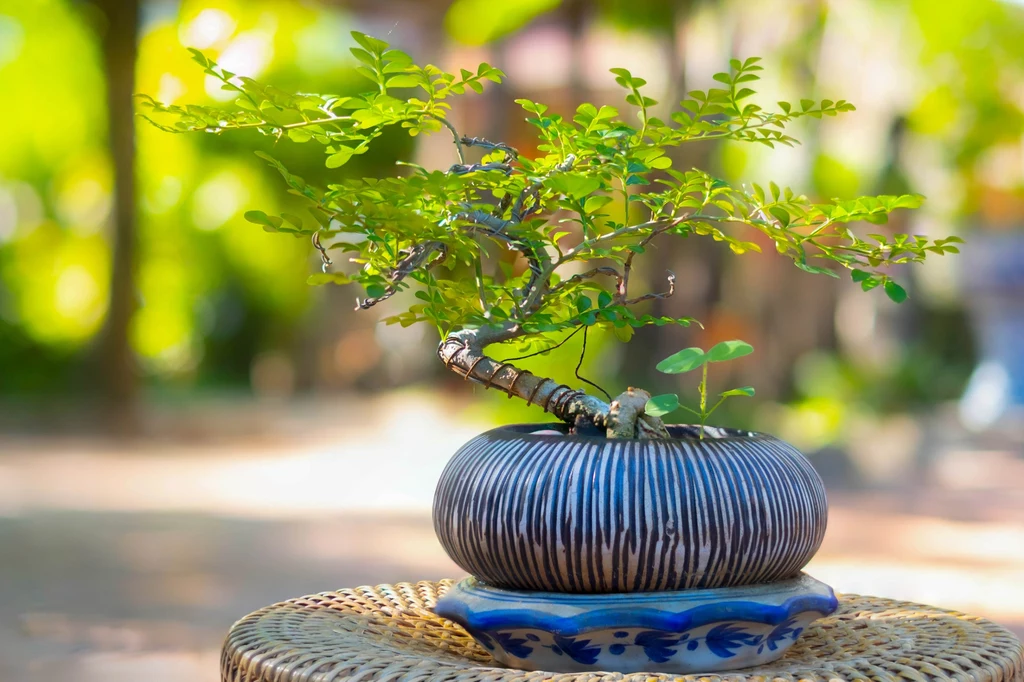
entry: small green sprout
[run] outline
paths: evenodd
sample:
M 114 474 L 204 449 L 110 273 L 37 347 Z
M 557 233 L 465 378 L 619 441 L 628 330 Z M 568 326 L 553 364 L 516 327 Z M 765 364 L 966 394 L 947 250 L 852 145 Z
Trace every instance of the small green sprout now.
M 680 404 L 679 396 L 675 394 L 664 394 L 652 397 L 645 406 L 645 413 L 657 417 L 661 417 L 681 408 L 699 417 L 701 428 L 705 425 L 707 419 L 727 398 L 735 396 L 753 396 L 755 392 L 753 387 L 747 386 L 728 390 L 719 394 L 719 400 L 708 409 L 708 364 L 716 362 L 722 362 L 742 357 L 753 353 L 753 346 L 741 340 L 732 340 L 718 343 L 706 352 L 698 347 L 686 348 L 661 361 L 656 367 L 660 372 L 668 374 L 679 374 L 689 372 L 698 368 L 702 368 L 702 379 L 699 386 L 700 397 L 699 411 L 687 407 Z

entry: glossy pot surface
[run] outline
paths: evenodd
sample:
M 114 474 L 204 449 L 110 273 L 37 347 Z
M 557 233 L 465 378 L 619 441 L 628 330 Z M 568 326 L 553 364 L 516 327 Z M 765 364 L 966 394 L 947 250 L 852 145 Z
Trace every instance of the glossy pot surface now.
M 510 589 L 587 593 L 653 591 L 750 585 L 794 578 L 819 548 L 828 521 L 824 485 L 807 459 L 792 446 L 767 434 L 708 428 L 704 440 L 696 438 L 696 427 L 668 427 L 675 437 L 669 440 L 609 440 L 605 438 L 533 434 L 538 429 L 564 429 L 559 425 L 515 425 L 486 431 L 465 444 L 446 466 L 436 490 L 433 509 L 435 530 L 447 554 L 461 567 L 487 584 Z
M 830 587 L 804 574 L 795 579 L 762 585 L 702 590 L 613 594 L 573 594 L 500 590 L 470 578 L 458 583 L 436 604 L 435 613 L 461 624 L 498 662 L 512 668 L 558 672 L 612 671 L 621 673 L 654 672 L 682 674 L 709 673 L 765 665 L 782 657 L 814 620 L 835 612 L 839 603 Z

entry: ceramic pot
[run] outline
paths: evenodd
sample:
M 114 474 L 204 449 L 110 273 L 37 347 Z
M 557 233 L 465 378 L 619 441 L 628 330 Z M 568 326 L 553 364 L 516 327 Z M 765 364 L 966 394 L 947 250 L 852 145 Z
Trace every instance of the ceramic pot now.
M 444 470 L 435 495 L 433 515 L 437 536 L 452 561 L 483 582 L 499 588 L 566 593 L 617 593 L 726 587 L 775 582 L 795 578 L 819 548 L 826 528 L 827 506 L 823 483 L 806 458 L 792 446 L 767 434 L 710 428 L 700 440 L 697 427 L 672 426 L 669 440 L 610 440 L 598 437 L 532 434 L 539 429 L 566 429 L 561 425 L 515 425 L 486 431 L 461 447 Z
M 715 672 L 766 664 L 780 658 L 815 619 L 834 613 L 839 603 L 830 587 L 804 574 L 794 579 L 765 585 L 686 591 L 619 594 L 570 595 L 535 592 L 512 592 L 489 587 L 472 578 L 462 581 L 437 603 L 436 613 L 461 624 L 501 664 L 518 669 L 569 672 L 589 671 L 690 673 Z

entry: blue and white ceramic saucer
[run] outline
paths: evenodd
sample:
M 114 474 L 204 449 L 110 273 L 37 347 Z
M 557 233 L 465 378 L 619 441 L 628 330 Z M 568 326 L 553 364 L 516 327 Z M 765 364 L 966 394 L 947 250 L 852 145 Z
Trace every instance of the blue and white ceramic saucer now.
M 459 582 L 435 605 L 436 613 L 460 624 L 503 665 L 519 669 L 561 672 L 593 671 L 695 673 L 723 671 L 769 663 L 782 656 L 812 621 L 835 612 L 838 602 L 831 588 L 803 573 L 794 579 L 761 585 L 686 591 L 601 594 L 567 594 L 497 589 L 471 578 Z

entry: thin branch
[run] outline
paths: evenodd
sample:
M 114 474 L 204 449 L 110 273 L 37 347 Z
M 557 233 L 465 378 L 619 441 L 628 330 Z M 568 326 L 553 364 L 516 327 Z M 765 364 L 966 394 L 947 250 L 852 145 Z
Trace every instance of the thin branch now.
M 617 284 L 617 290 L 621 291 L 623 286 L 623 275 L 618 272 L 614 267 L 608 266 L 601 266 L 572 276 L 549 289 L 548 293 L 553 294 L 575 283 L 592 278 L 598 275 L 605 275 L 616 278 Z
M 633 260 L 637 252 L 631 250 L 624 261 L 622 277 L 619 284 L 616 298 L 618 303 L 623 303 L 627 300 L 629 280 L 631 272 Z M 658 236 L 670 229 L 670 226 L 662 226 L 654 230 L 637 245 L 642 248 L 645 247 Z
M 369 297 L 362 300 L 356 299 L 356 310 L 365 310 L 393 296 L 398 290 L 397 285 L 413 272 L 420 269 L 429 269 L 444 259 L 447 255 L 447 246 L 441 241 L 429 241 L 414 245 L 408 249 L 401 251 L 398 255 L 403 256 L 389 275 L 391 283 L 386 289 L 384 294 L 378 297 Z M 431 257 L 435 251 L 439 252 Z
M 473 211 L 465 211 L 454 214 L 453 220 L 462 220 L 486 227 L 494 233 L 503 234 L 506 228 L 513 224 L 513 222 L 485 212 L 481 210 L 475 210 Z
M 623 227 L 613 231 L 584 241 L 563 255 L 556 264 L 561 265 L 576 258 L 581 253 L 591 249 L 600 244 L 648 229 L 664 227 L 670 229 L 690 220 L 699 219 L 715 219 L 715 217 L 697 213 L 693 214 L 687 214 L 671 219 L 660 219 Z
M 604 388 L 580 375 L 580 371 L 586 354 L 587 338 L 587 332 L 590 327 L 584 326 L 583 342 L 580 357 L 575 369 L 574 373 L 577 379 L 601 391 L 607 398 L 610 403 L 612 401 L 612 397 Z
M 502 196 L 491 215 L 499 218 L 505 214 L 512 202 L 512 194 L 507 193 Z
M 438 121 L 448 129 L 452 135 L 455 146 L 456 145 L 459 161 L 460 164 L 465 165 L 466 161 L 461 137 L 453 125 L 446 118 L 430 114 L 426 114 L 430 117 Z
M 596 245 L 607 241 L 648 229 L 664 226 L 669 229 L 694 218 L 706 217 L 699 214 L 685 214 L 673 219 L 660 219 L 631 226 L 627 226 L 606 234 L 586 240 L 550 263 L 540 276 L 539 280 L 548 281 L 558 267 L 576 258 L 582 252 L 591 249 Z M 543 289 L 535 287 L 523 305 L 524 310 L 531 311 L 537 306 Z
M 446 171 L 450 174 L 460 175 L 478 171 L 497 170 L 509 175 L 512 171 L 512 167 L 506 163 L 500 162 L 491 162 L 487 163 L 459 164 L 454 164 Z
M 454 219 L 466 221 L 474 224 L 473 230 L 491 237 L 504 243 L 510 249 L 521 253 L 527 261 L 531 276 L 523 292 L 529 292 L 536 289 L 539 280 L 543 275 L 550 260 L 546 252 L 538 249 L 530 243 L 504 231 L 512 222 L 482 211 L 478 210 L 455 214 Z
M 572 169 L 576 161 L 575 155 L 569 154 L 564 162 L 557 165 L 547 174 L 524 188 L 517 197 L 512 209 L 512 221 L 518 223 L 523 221 L 533 210 L 524 213 L 523 209 L 525 201 L 533 196 L 535 202 L 533 208 L 536 209 L 540 190 L 543 185 L 543 181 L 558 172 L 566 172 Z
M 247 129 L 265 127 L 269 127 L 281 130 L 287 130 L 322 124 L 335 123 L 342 121 L 352 121 L 353 119 L 347 115 L 340 117 L 334 117 L 304 121 L 287 124 L 279 124 L 264 120 L 257 122 L 219 126 L 207 126 L 201 129 L 205 132 L 218 133 L 225 130 L 240 129 Z M 175 129 L 171 129 L 177 132 L 182 132 Z
M 312 243 L 315 249 L 319 252 L 322 263 L 322 272 L 327 273 L 328 269 L 333 263 L 326 250 L 321 243 L 320 238 L 320 229 L 319 231 L 314 232 L 311 238 Z
M 480 147 L 486 149 L 503 151 L 506 155 L 506 161 L 510 161 L 518 158 L 519 154 L 518 150 L 508 144 L 500 142 L 492 142 L 483 138 L 463 136 L 460 141 L 463 146 L 468 147 Z
M 481 310 L 485 315 L 488 313 L 488 308 L 485 289 L 482 266 L 483 255 L 481 246 L 477 243 L 477 257 L 475 263 L 475 278 Z
M 550 352 L 560 347 L 570 340 L 578 333 L 586 327 L 580 325 L 562 340 L 555 345 L 524 355 L 497 360 L 504 363 L 526 359 Z
M 622 305 L 630 306 L 648 300 L 663 299 L 671 297 L 675 292 L 675 288 L 676 276 L 669 270 L 667 278 L 669 285 L 668 291 L 660 293 L 649 293 L 635 298 L 622 301 Z
M 538 211 L 539 192 L 542 185 L 539 180 L 523 189 L 517 197 L 512 210 L 512 221 L 516 223 L 520 223 L 531 214 Z M 528 211 L 524 212 L 523 207 L 527 199 L 534 199 L 533 205 Z

